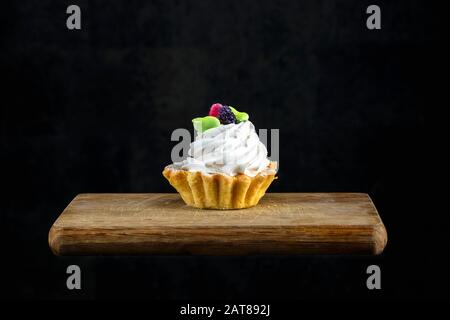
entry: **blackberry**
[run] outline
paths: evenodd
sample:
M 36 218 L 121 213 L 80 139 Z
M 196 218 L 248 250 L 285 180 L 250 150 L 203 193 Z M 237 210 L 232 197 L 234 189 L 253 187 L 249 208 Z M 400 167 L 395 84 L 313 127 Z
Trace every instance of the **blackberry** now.
M 232 111 L 229 106 L 227 106 L 223 105 L 222 108 L 219 109 L 218 118 L 219 119 L 221 124 L 227 124 L 236 123 L 236 117 Z

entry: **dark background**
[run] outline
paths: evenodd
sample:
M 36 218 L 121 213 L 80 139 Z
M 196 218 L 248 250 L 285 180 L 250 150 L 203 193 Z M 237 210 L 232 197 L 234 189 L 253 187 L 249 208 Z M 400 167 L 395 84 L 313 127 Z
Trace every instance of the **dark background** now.
M 2 251 L 1 256 L 2 295 L 7 298 L 46 299 L 115 298 L 172 299 L 264 299 L 337 298 L 448 298 L 449 237 L 440 219 L 444 213 L 427 212 L 426 197 L 429 186 L 425 181 L 426 109 L 436 102 L 434 74 L 439 73 L 439 55 L 436 45 L 442 37 L 437 12 L 422 1 L 375 1 L 382 9 L 382 30 L 369 31 L 366 27 L 366 9 L 373 1 L 208 1 L 2 1 L 0 39 L 1 111 L 0 136 L 3 188 L 1 206 Z M 237 106 L 248 113 L 257 128 L 280 128 L 281 140 L 279 180 L 269 190 L 277 192 L 351 191 L 370 193 L 383 219 L 389 234 L 388 246 L 381 256 L 263 256 L 241 257 L 165 256 L 138 257 L 54 257 L 48 248 L 47 234 L 52 223 L 76 194 L 87 192 L 173 192 L 160 173 L 170 161 L 171 147 L 170 134 L 177 127 L 191 128 L 191 118 L 207 113 L 210 104 L 218 101 Z M 82 292 L 67 291 L 65 269 L 70 263 L 82 267 Z M 82 9 L 82 31 L 69 31 L 66 27 L 66 7 L 74 2 Z M 382 268 L 382 291 L 366 290 L 366 267 L 376 263 Z

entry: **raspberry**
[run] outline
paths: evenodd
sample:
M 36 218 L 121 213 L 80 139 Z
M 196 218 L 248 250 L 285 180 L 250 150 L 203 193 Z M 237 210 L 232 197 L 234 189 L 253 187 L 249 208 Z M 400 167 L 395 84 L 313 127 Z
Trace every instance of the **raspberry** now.
M 221 124 L 227 124 L 236 123 L 236 117 L 232 111 L 229 106 L 225 106 L 224 104 L 219 110 L 217 118 L 219 119 Z
M 218 118 L 219 113 L 220 109 L 224 108 L 223 107 L 220 103 L 216 103 L 212 105 L 210 109 L 209 115 L 214 117 Z

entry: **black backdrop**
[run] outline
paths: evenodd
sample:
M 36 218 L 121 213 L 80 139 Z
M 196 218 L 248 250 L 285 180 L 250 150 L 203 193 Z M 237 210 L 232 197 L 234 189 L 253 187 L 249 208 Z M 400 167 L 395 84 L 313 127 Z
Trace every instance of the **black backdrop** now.
M 1 109 L 1 150 L 3 194 L 1 203 L 2 249 L 2 295 L 11 298 L 44 299 L 55 298 L 240 299 L 357 298 L 409 298 L 444 297 L 447 283 L 444 272 L 448 267 L 449 247 L 435 245 L 448 243 L 448 236 L 436 219 L 424 219 L 424 177 L 425 109 L 432 101 L 432 73 L 436 71 L 435 41 L 439 39 L 435 13 L 421 1 L 376 1 L 382 11 L 382 30 L 370 31 L 365 27 L 367 1 L 115 1 L 80 1 L 75 1 L 82 9 L 82 31 L 69 31 L 66 27 L 66 8 L 72 1 L 18 1 L 2 3 L 0 39 Z M 210 104 L 217 101 L 236 105 L 248 112 L 257 128 L 280 128 L 281 151 L 279 179 L 270 189 L 275 192 L 345 191 L 366 192 L 371 195 L 387 227 L 389 240 L 385 253 L 378 257 L 334 256 L 263 256 L 241 257 L 164 256 L 138 257 L 54 257 L 48 248 L 47 232 L 58 215 L 76 194 L 84 192 L 172 192 L 160 172 L 170 159 L 172 129 L 181 127 L 190 128 L 192 117 L 206 114 Z M 83 290 L 76 292 L 65 289 L 65 268 L 70 264 L 80 264 L 83 274 Z M 377 263 L 382 268 L 382 291 L 366 290 L 366 266 Z

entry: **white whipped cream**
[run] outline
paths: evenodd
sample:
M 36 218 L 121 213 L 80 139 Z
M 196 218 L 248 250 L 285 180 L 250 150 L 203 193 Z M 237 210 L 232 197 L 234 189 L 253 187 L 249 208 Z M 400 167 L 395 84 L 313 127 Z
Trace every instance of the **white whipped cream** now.
M 194 141 L 190 145 L 188 156 L 185 160 L 173 164 L 174 168 L 192 171 L 198 171 L 211 174 L 218 173 L 226 174 L 232 176 L 239 174 L 244 174 L 253 177 L 267 168 L 270 162 L 267 156 L 267 149 L 259 139 L 254 126 L 250 121 L 246 121 L 236 124 L 222 125 L 197 134 Z

